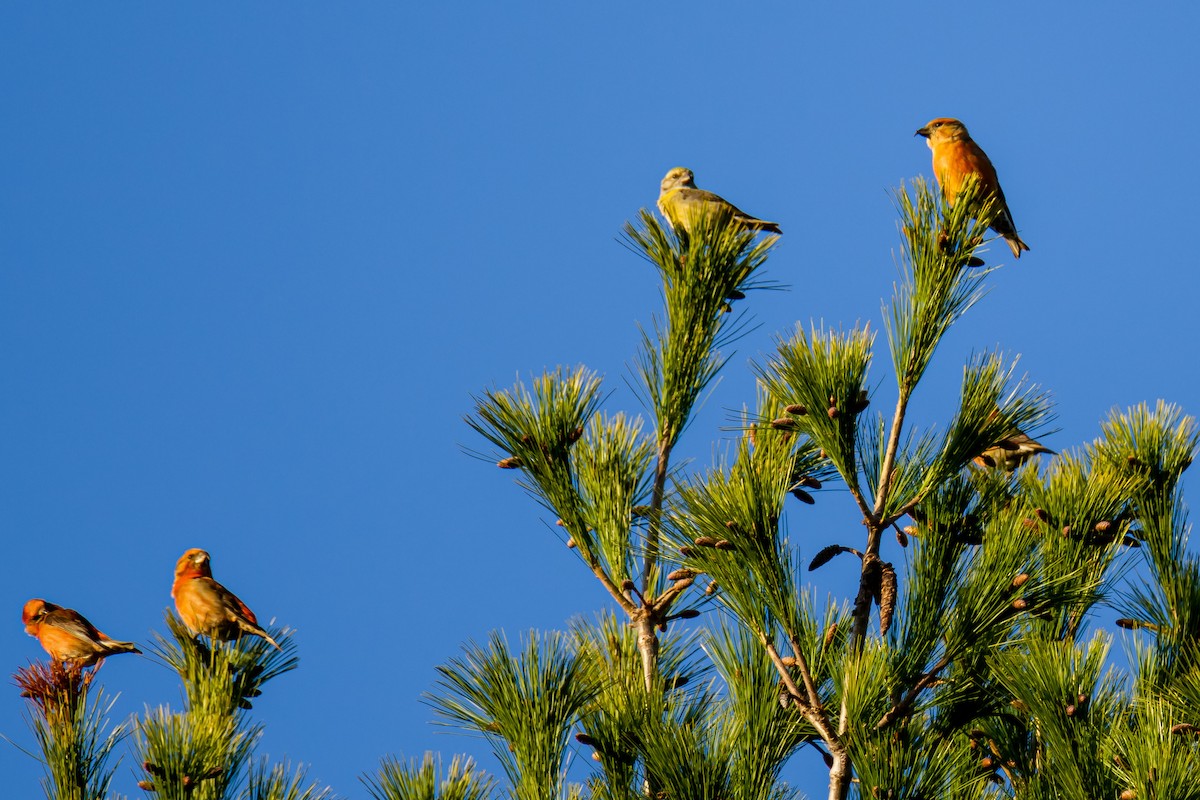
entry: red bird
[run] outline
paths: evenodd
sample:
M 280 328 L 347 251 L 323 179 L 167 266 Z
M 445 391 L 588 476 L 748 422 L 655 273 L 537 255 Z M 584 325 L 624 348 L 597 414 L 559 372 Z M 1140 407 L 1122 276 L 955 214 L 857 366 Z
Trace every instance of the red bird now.
M 180 616 L 189 629 L 217 640 L 227 641 L 240 638 L 244 634 L 256 635 L 265 639 L 278 650 L 283 650 L 268 633 L 258 625 L 256 616 L 238 597 L 212 578 L 209 553 L 201 549 L 193 548 L 186 551 L 177 562 L 171 593 Z
M 973 140 L 962 122 L 951 118 L 937 118 L 915 132 L 926 138 L 931 151 L 934 172 L 946 202 L 953 204 L 967 175 L 977 174 L 981 189 L 994 195 L 1000 206 L 1000 211 L 991 226 L 1008 244 L 1015 258 L 1020 258 L 1021 251 L 1031 249 L 1020 238 L 1000 186 L 995 168 L 986 154 Z
M 68 662 L 79 667 L 98 665 L 108 656 L 121 653 L 142 653 L 133 643 L 113 640 L 98 630 L 85 618 L 77 612 L 40 599 L 31 599 L 23 606 L 22 617 L 26 633 L 37 638 L 45 650 L 55 661 Z

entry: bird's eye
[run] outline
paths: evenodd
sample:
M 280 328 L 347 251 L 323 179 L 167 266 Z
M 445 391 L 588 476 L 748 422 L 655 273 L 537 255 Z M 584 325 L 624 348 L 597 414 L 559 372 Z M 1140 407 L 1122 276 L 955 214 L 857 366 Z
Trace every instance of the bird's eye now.
M 944 124 L 941 122 L 935 122 L 933 125 L 934 128 L 938 128 L 942 126 Z

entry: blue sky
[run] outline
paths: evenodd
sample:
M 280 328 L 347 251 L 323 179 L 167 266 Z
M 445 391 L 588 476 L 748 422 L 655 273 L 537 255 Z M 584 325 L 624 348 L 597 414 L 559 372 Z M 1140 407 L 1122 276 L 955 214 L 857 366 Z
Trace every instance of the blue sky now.
M 1198 281 L 1189 251 L 1200 162 L 1194 156 L 1197 10 L 1111 3 L 891 4 L 883 8 L 697 2 L 577 4 L 8 4 L 0 9 L 0 371 L 0 531 L 0 606 L 11 614 L 0 652 L 6 675 L 43 652 L 18 624 L 20 604 L 36 595 L 79 610 L 112 636 L 146 642 L 162 625 L 174 561 L 189 546 L 210 550 L 216 575 L 260 614 L 296 628 L 302 667 L 270 684 L 254 711 L 267 728 L 259 752 L 311 763 L 312 775 L 351 797 L 383 754 L 482 752 L 478 741 L 439 734 L 419 696 L 465 639 L 555 627 L 605 604 L 603 592 L 547 528 L 553 522 L 500 471 L 463 453 L 482 446 L 462 422 L 472 394 L 557 365 L 583 363 L 606 375 L 609 409 L 640 410 L 624 382 L 639 334 L 659 304 L 653 271 L 615 241 L 623 222 L 654 203 L 662 174 L 677 164 L 750 213 L 780 222 L 785 234 L 767 273 L 792 289 L 750 295 L 754 322 L 690 433 L 684 453 L 707 465 L 733 410 L 754 397 L 749 363 L 798 322 L 879 323 L 898 241 L 890 190 L 929 170 L 929 149 L 912 131 L 936 115 L 961 117 L 998 167 L 1014 218 L 1033 251 L 993 276 L 991 293 L 948 338 L 918 398 L 917 422 L 944 420 L 968 354 L 1000 345 L 1058 401 L 1056 450 L 1092 439 L 1111 408 L 1163 398 L 1200 412 L 1194 308 Z M 120 657 L 101 672 L 119 719 L 180 698 L 174 674 L 147 659 Z M 860 533 L 848 495 L 832 488 L 787 521 L 806 553 Z M 33 796 L 40 766 L 0 740 L 0 776 Z M 17 690 L 0 691 L 0 734 L 30 748 Z M 871 377 L 885 406 L 895 397 L 882 349 Z M 118 791 L 137 796 L 131 756 L 118 772 Z

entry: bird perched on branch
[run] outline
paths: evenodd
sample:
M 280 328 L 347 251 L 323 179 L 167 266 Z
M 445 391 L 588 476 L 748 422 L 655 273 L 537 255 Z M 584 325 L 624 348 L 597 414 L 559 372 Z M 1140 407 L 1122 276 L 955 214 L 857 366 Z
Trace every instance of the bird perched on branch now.
M 670 170 L 662 180 L 657 205 L 660 212 L 677 231 L 682 230 L 690 233 L 699 215 L 710 215 L 722 210 L 730 214 L 734 221 L 748 228 L 778 234 L 782 233 L 777 223 L 761 220 L 750 216 L 716 194 L 696 188 L 692 171 L 681 166 Z
M 40 599 L 31 599 L 23 606 L 22 617 L 26 633 L 37 638 L 45 650 L 55 661 L 68 662 L 79 667 L 98 665 L 108 656 L 121 653 L 142 653 L 133 643 L 114 640 L 98 630 L 85 618 L 77 612 Z
M 1014 430 L 973 459 L 978 466 L 986 468 L 994 468 L 999 467 L 1011 472 L 1034 456 L 1043 453 L 1054 455 L 1056 452 L 1046 447 L 1018 429 Z
M 932 152 L 933 171 L 946 201 L 952 205 L 961 190 L 964 179 L 971 174 L 977 175 L 981 189 L 993 195 L 999 203 L 999 212 L 990 227 L 1007 242 L 1015 258 L 1020 258 L 1021 251 L 1031 249 L 1020 238 L 1000 186 L 995 168 L 986 154 L 970 136 L 962 121 L 950 118 L 937 118 L 918 130 L 915 135 L 924 136 Z
M 180 617 L 190 630 L 217 640 L 227 641 L 237 639 L 245 634 L 261 636 L 278 650 L 283 650 L 259 624 L 253 612 L 234 594 L 212 578 L 210 555 L 202 549 L 193 548 L 186 551 L 177 562 L 171 594 Z

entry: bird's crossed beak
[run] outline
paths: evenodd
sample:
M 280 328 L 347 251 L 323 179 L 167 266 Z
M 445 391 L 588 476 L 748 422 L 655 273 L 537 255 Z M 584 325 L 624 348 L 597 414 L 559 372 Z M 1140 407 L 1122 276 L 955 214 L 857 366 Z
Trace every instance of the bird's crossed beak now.
M 925 127 L 917 129 L 913 136 L 919 135 L 928 138 L 930 134 L 929 128 Z

